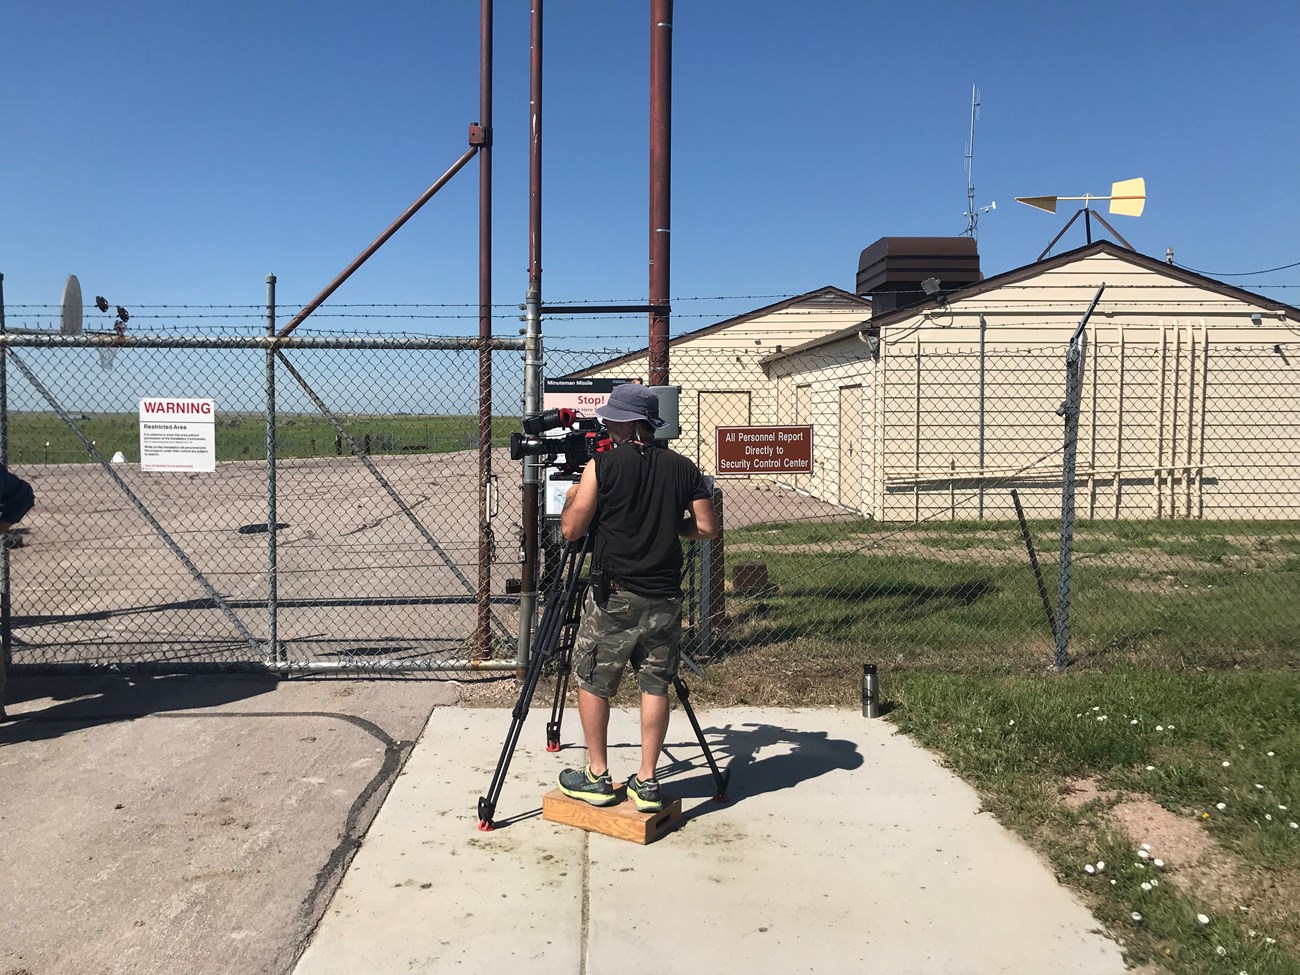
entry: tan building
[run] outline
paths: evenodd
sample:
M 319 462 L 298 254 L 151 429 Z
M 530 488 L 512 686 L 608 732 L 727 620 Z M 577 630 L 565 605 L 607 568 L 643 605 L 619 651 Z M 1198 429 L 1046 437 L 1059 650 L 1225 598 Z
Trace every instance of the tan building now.
M 683 387 L 681 449 L 713 473 L 717 426 L 810 423 L 814 429 L 814 471 L 776 482 L 878 520 L 1014 518 L 1010 490 L 1015 487 L 1030 514 L 1050 516 L 1060 511 L 1066 349 L 1101 284 L 1106 287 L 1088 323 L 1077 455 L 1077 509 L 1080 518 L 1300 518 L 1300 310 L 1103 241 L 982 280 L 973 241 L 966 238 L 886 238 L 862 252 L 857 296 L 830 287 L 679 337 L 670 346 L 670 382 Z M 645 373 L 644 350 L 575 375 Z
M 765 358 L 822 337 L 858 327 L 871 316 L 871 303 L 866 299 L 830 285 L 673 338 L 669 343 L 670 383 L 682 387 L 678 413 L 683 435 L 674 448 L 695 460 L 707 474 L 716 472 L 713 431 L 718 427 L 770 422 L 779 409 L 774 397 L 778 391 L 761 364 Z M 648 351 L 643 349 L 570 374 L 570 378 L 648 378 Z

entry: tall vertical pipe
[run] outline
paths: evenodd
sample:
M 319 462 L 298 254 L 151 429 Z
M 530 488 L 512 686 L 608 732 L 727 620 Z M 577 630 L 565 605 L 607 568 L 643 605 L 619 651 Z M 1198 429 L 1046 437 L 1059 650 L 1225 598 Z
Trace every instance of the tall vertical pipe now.
M 276 481 L 277 465 L 277 413 L 275 379 L 275 350 L 269 347 L 266 352 L 265 374 L 267 495 L 267 604 L 268 660 L 278 662 L 283 660 L 278 639 L 278 592 L 277 485 Z M 274 337 L 276 332 L 276 276 L 270 273 L 266 277 L 266 329 L 268 337 Z
M 665 306 L 669 303 L 670 283 L 670 245 L 671 93 L 673 0 L 651 0 L 650 90 L 650 152 L 649 301 L 651 305 Z M 667 385 L 669 380 L 669 322 L 667 311 L 651 311 L 649 330 L 649 384 L 653 386 Z
M 526 419 L 541 413 L 542 349 L 541 321 L 542 167 L 542 77 L 543 53 L 543 0 L 533 0 L 530 12 L 530 75 L 528 285 L 526 304 L 524 395 L 523 412 Z M 537 601 L 541 467 L 538 457 L 525 456 L 523 462 L 521 583 L 517 662 L 521 669 L 526 668 L 530 654 Z
M 490 649 L 490 602 L 491 572 L 490 517 L 488 499 L 492 475 L 491 455 L 492 439 L 492 354 L 490 343 L 492 336 L 492 272 L 491 259 L 492 231 L 492 63 L 493 33 L 492 0 L 481 0 L 480 49 L 480 119 L 485 141 L 480 154 L 479 217 L 479 431 L 479 531 L 476 648 L 482 654 Z

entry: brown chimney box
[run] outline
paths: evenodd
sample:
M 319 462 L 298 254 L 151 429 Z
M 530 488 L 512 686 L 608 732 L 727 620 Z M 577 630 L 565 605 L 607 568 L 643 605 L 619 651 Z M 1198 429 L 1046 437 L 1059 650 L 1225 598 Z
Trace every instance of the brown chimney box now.
M 920 283 L 932 277 L 938 278 L 943 291 L 950 291 L 982 280 L 976 240 L 964 237 L 883 237 L 861 251 L 857 274 L 857 294 L 871 296 L 874 316 L 879 315 L 926 300 L 927 296 Z

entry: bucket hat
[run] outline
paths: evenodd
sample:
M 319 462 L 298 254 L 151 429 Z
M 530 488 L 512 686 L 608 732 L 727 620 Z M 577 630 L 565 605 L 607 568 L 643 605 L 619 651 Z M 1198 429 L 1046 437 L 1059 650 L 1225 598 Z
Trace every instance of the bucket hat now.
M 666 422 L 659 416 L 659 404 L 657 395 L 646 387 L 637 383 L 627 383 L 615 387 L 606 403 L 596 408 L 595 412 L 598 417 L 606 421 L 623 422 L 647 422 L 656 429 L 664 426 Z

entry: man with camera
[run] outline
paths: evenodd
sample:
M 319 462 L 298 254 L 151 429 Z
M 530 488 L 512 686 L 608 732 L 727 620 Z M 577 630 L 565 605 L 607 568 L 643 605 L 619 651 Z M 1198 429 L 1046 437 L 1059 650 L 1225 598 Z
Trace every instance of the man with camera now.
M 627 792 L 641 812 L 662 810 L 664 800 L 654 774 L 669 722 L 668 688 L 677 674 L 680 657 L 682 547 L 679 539 L 717 538 L 718 525 L 709 489 L 695 464 L 654 441 L 654 431 L 663 426 L 656 394 L 641 384 L 618 385 L 596 413 L 605 423 L 614 446 L 586 464 L 578 484 L 569 490 L 561 517 L 561 533 L 571 542 L 595 531 L 589 587 L 574 650 L 573 667 L 578 686 L 578 704 L 589 755 L 587 767 L 562 771 L 558 783 L 565 795 L 602 807 L 618 801 L 606 760 L 610 702 L 630 662 L 640 690 L 641 762 L 638 772 L 627 781 Z

